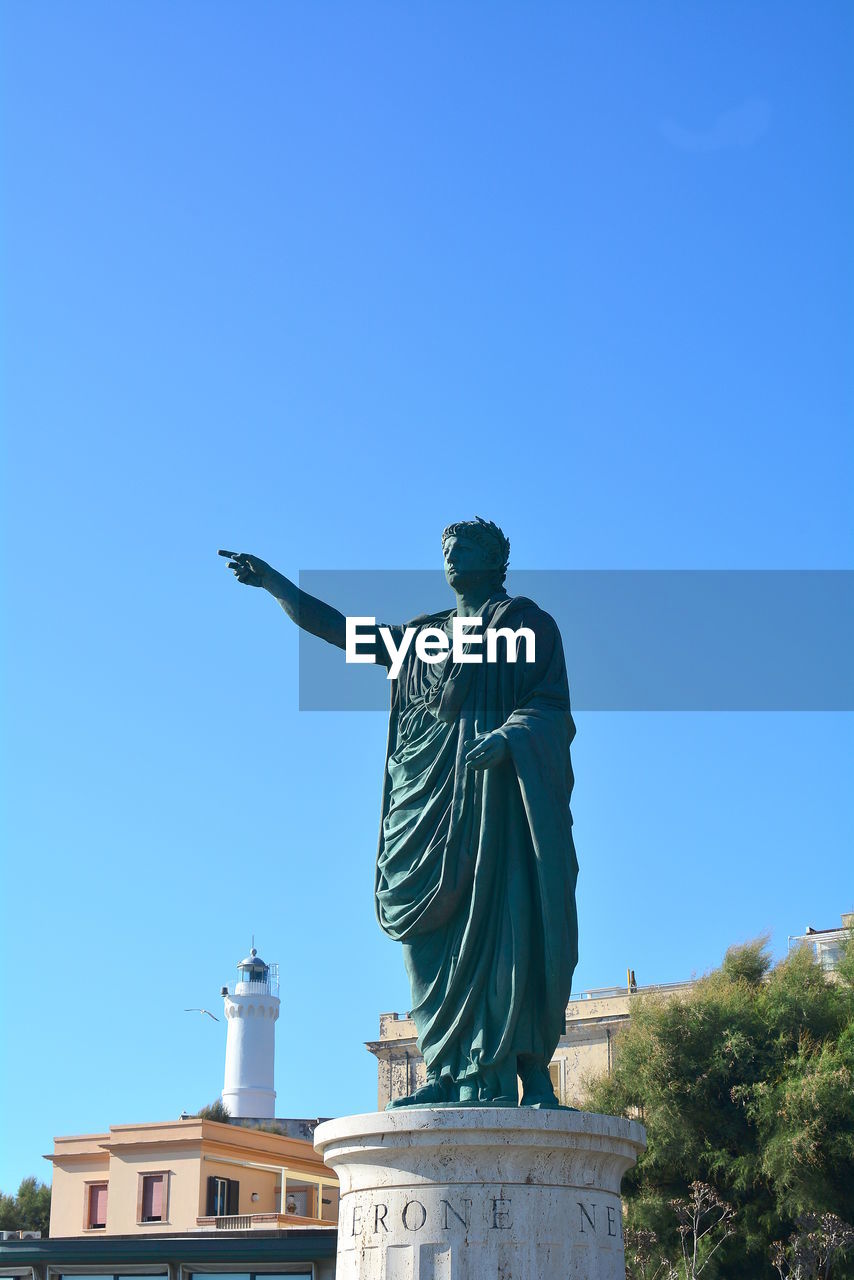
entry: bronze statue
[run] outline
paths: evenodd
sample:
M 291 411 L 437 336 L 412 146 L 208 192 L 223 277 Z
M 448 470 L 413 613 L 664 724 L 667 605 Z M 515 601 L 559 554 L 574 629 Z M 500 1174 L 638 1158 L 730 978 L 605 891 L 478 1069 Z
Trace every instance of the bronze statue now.
M 456 608 L 415 618 L 408 626 L 450 635 L 454 618 L 480 618 L 487 628 L 528 628 L 535 639 L 533 662 L 510 659 L 509 644 L 498 645 L 494 661 L 456 660 L 452 649 L 427 662 L 409 645 L 393 688 L 375 887 L 376 912 L 383 931 L 402 943 L 412 996 L 412 1013 L 427 1071 L 427 1085 L 390 1106 L 517 1105 L 517 1074 L 522 1080 L 521 1105 L 557 1107 L 547 1067 L 560 1037 L 577 957 L 576 863 L 569 804 L 573 781 L 569 750 L 574 733 L 561 637 L 553 619 L 525 597 L 509 597 L 504 588 L 510 542 L 496 525 L 479 519 L 450 525 L 442 535 L 446 578 L 456 596 Z M 223 552 L 239 582 L 267 589 L 297 626 L 343 649 L 346 644 L 346 619 L 338 610 L 307 594 L 257 556 Z M 376 627 L 376 658 L 388 666 L 390 659 Z M 391 627 L 390 634 L 400 646 L 404 627 Z

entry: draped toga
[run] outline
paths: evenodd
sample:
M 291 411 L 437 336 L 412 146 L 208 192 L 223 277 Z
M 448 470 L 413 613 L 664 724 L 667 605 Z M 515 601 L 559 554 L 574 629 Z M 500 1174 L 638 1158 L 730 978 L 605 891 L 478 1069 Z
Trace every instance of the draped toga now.
M 523 641 L 516 663 L 507 660 L 507 645 L 499 639 L 497 662 L 487 662 L 483 643 L 480 663 L 454 663 L 451 653 L 432 665 L 417 658 L 413 641 L 393 687 L 375 887 L 377 916 L 385 933 L 403 944 L 419 1047 L 431 1077 L 448 1074 L 458 1081 L 526 1054 L 548 1063 L 561 1035 L 577 957 L 576 864 L 569 804 L 573 781 L 569 749 L 574 734 L 562 641 L 554 620 L 526 597 L 510 598 L 502 591 L 492 595 L 480 614 L 486 627 L 532 628 L 535 636 L 535 663 L 525 662 Z M 505 760 L 486 770 L 466 769 L 463 758 L 475 734 L 499 730 L 510 748 Z M 450 629 L 452 611 L 416 618 L 409 626 Z M 398 646 L 404 628 L 392 628 Z

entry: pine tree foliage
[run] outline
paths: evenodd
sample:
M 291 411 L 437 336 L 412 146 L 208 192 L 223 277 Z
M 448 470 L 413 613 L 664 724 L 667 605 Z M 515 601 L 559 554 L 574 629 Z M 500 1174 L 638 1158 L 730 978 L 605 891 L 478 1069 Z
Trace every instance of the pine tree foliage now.
M 231 1123 L 232 1117 L 227 1107 L 221 1099 L 217 1099 L 201 1108 L 197 1114 L 197 1118 L 206 1119 L 223 1123 Z
M 51 1188 L 34 1177 L 29 1177 L 22 1180 L 15 1196 L 0 1192 L 0 1230 L 13 1231 L 40 1231 L 43 1237 L 48 1237 L 50 1217 Z
M 677 1203 L 688 1204 L 697 1185 L 705 1185 L 732 1210 L 728 1238 L 719 1243 L 703 1274 L 706 1280 L 775 1280 L 772 1251 L 803 1232 L 803 1222 L 831 1215 L 842 1227 L 854 1223 L 854 945 L 845 946 L 839 970 L 832 976 L 823 971 L 808 948 L 797 949 L 775 967 L 770 962 L 766 938 L 729 950 L 722 965 L 682 996 L 642 995 L 633 1000 L 630 1021 L 618 1039 L 615 1069 L 611 1077 L 588 1082 L 585 1108 L 640 1118 L 648 1130 L 648 1150 L 624 1182 L 627 1211 L 627 1255 L 632 1276 L 668 1276 L 665 1263 L 685 1273 Z M 854 1252 L 846 1245 L 836 1250 L 827 1276 L 854 1277 Z M 649 1256 L 641 1263 L 632 1257 L 636 1232 Z

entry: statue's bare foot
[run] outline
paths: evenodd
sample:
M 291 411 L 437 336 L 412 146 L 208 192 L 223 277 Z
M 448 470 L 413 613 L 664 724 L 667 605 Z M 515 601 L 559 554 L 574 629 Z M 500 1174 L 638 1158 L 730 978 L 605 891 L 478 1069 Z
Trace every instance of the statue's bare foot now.
M 450 1104 L 457 1100 L 456 1096 L 457 1092 L 453 1081 L 449 1075 L 442 1075 L 437 1078 L 430 1080 L 412 1094 L 391 1101 L 386 1105 L 386 1110 L 390 1110 L 405 1107 L 429 1106 Z

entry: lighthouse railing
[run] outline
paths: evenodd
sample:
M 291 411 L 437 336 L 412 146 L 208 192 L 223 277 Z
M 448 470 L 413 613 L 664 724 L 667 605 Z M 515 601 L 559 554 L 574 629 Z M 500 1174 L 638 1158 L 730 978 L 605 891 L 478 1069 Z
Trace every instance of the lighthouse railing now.
M 266 980 L 260 981 L 241 981 L 229 983 L 226 988 L 229 995 L 266 995 L 279 996 L 279 967 L 277 963 L 268 965 L 268 974 Z

